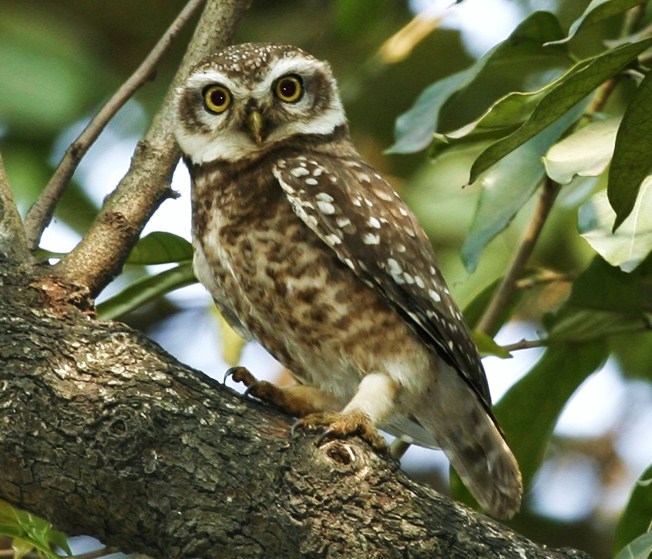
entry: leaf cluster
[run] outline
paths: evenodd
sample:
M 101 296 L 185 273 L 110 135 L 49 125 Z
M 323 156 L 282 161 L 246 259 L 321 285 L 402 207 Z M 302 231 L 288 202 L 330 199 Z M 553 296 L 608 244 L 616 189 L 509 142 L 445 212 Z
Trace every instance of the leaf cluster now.
M 14 559 L 21 559 L 29 553 L 36 552 L 39 557 L 46 557 L 50 559 L 60 559 L 60 555 L 55 552 L 56 547 L 62 550 L 68 555 L 72 554 L 67 542 L 66 535 L 54 529 L 50 523 L 30 513 L 15 508 L 5 501 L 0 499 L 0 535 L 11 538 Z
M 489 243 L 504 232 L 535 194 L 546 188 L 562 194 L 574 190 L 578 232 L 594 251 L 589 265 L 582 270 L 554 270 L 571 280 L 569 295 L 551 310 L 528 318 L 541 321 L 541 339 L 523 346 L 541 345 L 546 349 L 536 364 L 499 402 L 495 410 L 522 467 L 526 486 L 530 484 L 543 460 L 556 423 L 567 402 L 583 382 L 618 351 L 637 352 L 650 342 L 652 291 L 652 80 L 647 65 L 652 38 L 642 25 L 645 15 L 640 1 L 593 0 L 565 33 L 555 15 L 543 11 L 530 14 L 508 37 L 473 64 L 428 86 L 396 123 L 395 141 L 388 152 L 405 154 L 425 150 L 435 164 L 456 158 L 467 174 L 467 189 L 478 191 L 476 211 L 460 253 L 468 273 L 475 271 Z M 452 130 L 440 131 L 440 122 L 459 97 L 478 87 L 484 77 L 519 57 L 531 61 L 530 89 L 510 91 L 493 100 L 478 117 Z M 617 550 L 650 528 L 650 488 L 639 483 L 634 490 L 615 536 Z M 624 19 L 623 34 L 589 56 L 577 57 L 572 46 L 593 26 L 615 16 Z M 503 323 L 522 312 L 530 300 L 517 289 L 488 332 L 476 332 L 476 341 L 483 352 L 504 358 L 509 356 L 508 348 L 499 346 L 491 338 Z M 477 324 L 501 284 L 495 280 L 469 303 L 465 314 L 470 324 Z M 647 535 L 622 552 L 621 557 L 646 557 L 652 548 Z M 537 269 L 520 269 L 520 279 L 537 274 Z M 640 371 L 646 379 L 652 380 L 649 364 Z M 463 488 L 457 484 L 458 497 L 468 498 Z M 542 73 L 535 70 L 543 64 L 548 70 Z

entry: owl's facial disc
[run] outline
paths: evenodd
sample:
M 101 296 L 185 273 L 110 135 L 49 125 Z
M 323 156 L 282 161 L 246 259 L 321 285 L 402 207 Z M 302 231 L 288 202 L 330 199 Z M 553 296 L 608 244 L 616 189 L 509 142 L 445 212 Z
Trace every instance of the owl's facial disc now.
M 236 161 L 247 157 L 264 154 L 295 137 L 310 135 L 328 137 L 337 127 L 347 124 L 335 81 L 327 64 L 317 60 L 297 49 L 296 54 L 272 60 L 253 68 L 248 73 L 236 72 L 233 65 L 220 64 L 220 55 L 199 66 L 189 78 L 185 86 L 179 92 L 177 140 L 183 152 L 196 164 L 217 160 Z

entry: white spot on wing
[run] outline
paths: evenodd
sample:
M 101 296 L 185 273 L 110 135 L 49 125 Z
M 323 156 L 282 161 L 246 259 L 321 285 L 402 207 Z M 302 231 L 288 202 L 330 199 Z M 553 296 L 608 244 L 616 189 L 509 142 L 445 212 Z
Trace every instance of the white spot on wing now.
M 336 211 L 335 207 L 332 203 L 323 201 L 321 200 L 317 200 L 317 206 L 322 213 L 326 215 L 331 215 L 335 213 Z
M 402 273 L 402 269 L 399 263 L 395 259 L 391 258 L 390 257 L 387 261 L 388 269 L 389 273 L 393 275 L 397 275 Z
M 391 194 L 380 188 L 374 188 L 373 192 L 377 195 L 376 196 L 382 200 L 389 202 L 393 200 L 393 196 Z
M 342 241 L 338 235 L 334 234 L 330 234 L 325 236 L 326 243 L 332 246 L 337 245 L 342 243 Z
M 290 174 L 297 178 L 308 175 L 310 174 L 308 170 L 304 167 L 299 167 L 292 169 L 290 172 Z
M 318 200 L 325 202 L 331 203 L 335 200 L 334 199 L 330 194 L 324 192 L 320 192 L 314 197 Z
M 370 217 L 368 221 L 369 225 L 374 228 L 379 229 L 380 229 L 381 225 L 380 221 L 376 218 L 374 217 Z
M 376 234 L 367 232 L 362 235 L 362 240 L 364 244 L 371 245 L 376 245 L 380 243 L 380 236 Z

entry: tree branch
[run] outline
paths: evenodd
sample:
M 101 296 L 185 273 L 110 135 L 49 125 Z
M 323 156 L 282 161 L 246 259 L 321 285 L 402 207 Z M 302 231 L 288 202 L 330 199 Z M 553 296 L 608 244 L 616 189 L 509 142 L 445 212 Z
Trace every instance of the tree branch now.
M 28 261 L 31 257 L 28 251 L 24 228 L 17 208 L 13 197 L 1 154 L 0 155 L 0 255 L 7 257 L 11 257 L 22 262 Z
M 120 271 L 131 249 L 136 242 L 145 224 L 163 200 L 171 196 L 170 182 L 179 154 L 173 134 L 175 88 L 181 85 L 191 68 L 207 56 L 230 42 L 237 24 L 252 0 L 210 0 L 206 5 L 186 54 L 163 102 L 162 107 L 154 119 L 147 133 L 135 152 L 130 170 L 106 202 L 99 215 L 80 243 L 56 266 L 55 273 L 65 282 L 84 286 L 91 297 L 96 296 Z
M 222 385 L 182 365 L 140 334 L 121 324 L 96 321 L 66 303 L 49 304 L 48 292 L 9 261 L 0 260 L 0 457 L 0 498 L 44 516 L 67 534 L 89 534 L 126 551 L 139 551 L 155 557 L 324 558 L 370 559 L 491 557 L 540 559 L 587 558 L 583 552 L 547 549 L 409 479 L 391 458 L 378 456 L 357 438 L 330 442 L 318 448 L 313 435 L 289 435 L 290 420 L 267 407 L 247 400 Z
M 57 204 L 81 160 L 108 123 L 118 111 L 146 81 L 150 80 L 155 68 L 180 32 L 203 4 L 205 0 L 190 0 L 142 63 L 95 116 L 78 137 L 68 148 L 50 180 L 35 203 L 30 209 L 25 220 L 25 229 L 30 249 L 37 249 L 42 233 L 51 220 Z

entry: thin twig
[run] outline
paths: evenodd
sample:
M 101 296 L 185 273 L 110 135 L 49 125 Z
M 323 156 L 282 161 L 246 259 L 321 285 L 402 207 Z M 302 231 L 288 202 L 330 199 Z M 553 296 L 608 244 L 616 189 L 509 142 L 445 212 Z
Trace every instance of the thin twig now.
M 188 48 L 158 113 L 135 151 L 130 169 L 113 193 L 107 198 L 101 211 L 78 245 L 55 266 L 54 272 L 61 280 L 87 288 L 89 297 L 94 297 L 118 274 L 147 221 L 162 202 L 173 195 L 170 185 L 173 171 L 179 158 L 179 152 L 173 132 L 176 115 L 176 88 L 181 86 L 192 67 L 231 41 L 237 24 L 251 4 L 251 0 L 210 0 L 206 4 Z
M 619 76 L 614 76 L 604 83 L 597 91 L 585 113 L 588 116 L 592 116 L 603 108 L 619 81 Z
M 29 211 L 25 220 L 25 228 L 29 245 L 32 250 L 37 248 L 42 234 L 49 223 L 59 200 L 81 160 L 106 126 L 117 112 L 145 82 L 149 81 L 157 65 L 186 24 L 204 4 L 205 0 L 190 0 L 141 64 L 89 123 L 80 135 L 68 148 L 50 180 L 35 203 Z
M 531 221 L 524 234 L 515 256 L 495 295 L 476 326 L 477 330 L 491 336 L 495 335 L 498 328 L 500 327 L 504 312 L 511 301 L 517 288 L 516 284 L 522 273 L 531 255 L 560 189 L 560 185 L 548 178 L 544 182 L 538 203 Z
M 523 340 L 506 345 L 500 347 L 510 353 L 514 351 L 536 348 L 545 347 L 548 343 L 545 339 L 531 340 Z
M 546 270 L 544 269 L 535 274 L 530 277 L 521 278 L 516 283 L 517 289 L 522 290 L 531 289 L 538 286 L 555 283 L 569 283 L 573 281 L 573 279 L 570 275 L 551 270 Z

